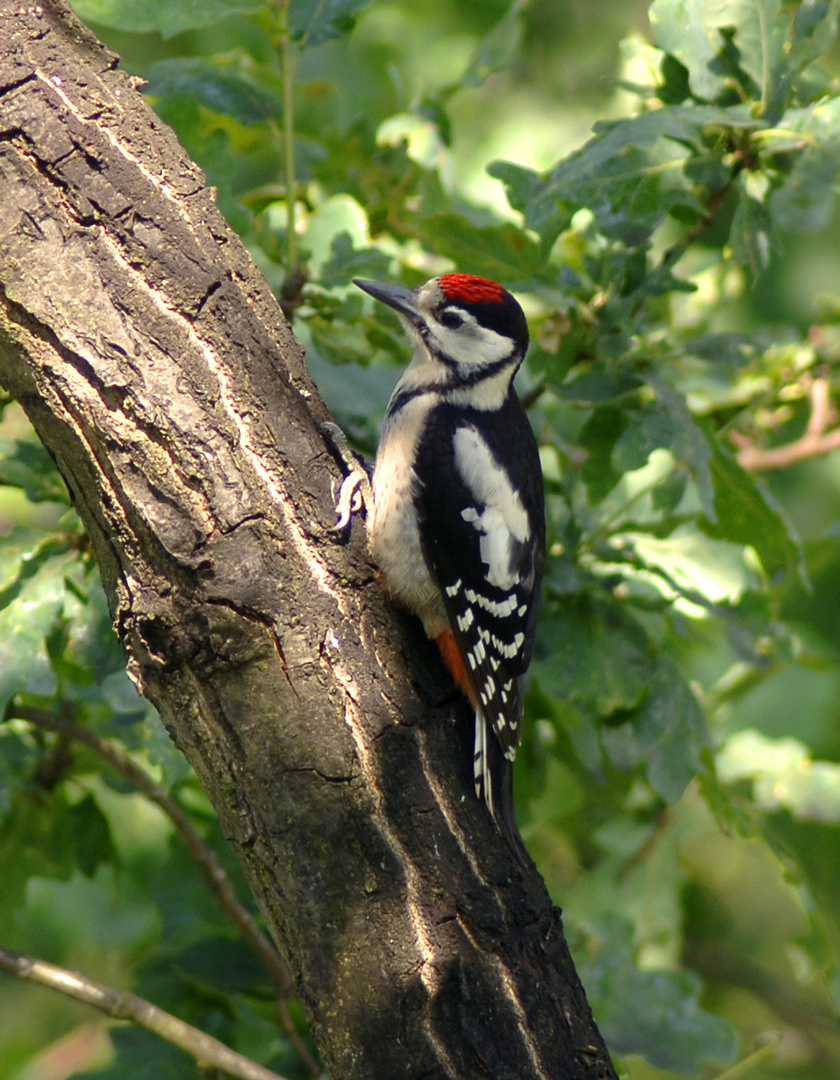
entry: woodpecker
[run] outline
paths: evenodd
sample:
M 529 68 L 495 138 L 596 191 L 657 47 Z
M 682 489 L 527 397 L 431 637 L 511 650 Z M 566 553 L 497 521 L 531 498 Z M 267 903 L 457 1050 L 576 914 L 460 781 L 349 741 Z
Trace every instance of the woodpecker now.
M 522 733 L 522 677 L 530 662 L 537 619 L 545 545 L 544 494 L 536 439 L 512 383 L 530 342 L 527 323 L 519 302 L 499 284 L 470 274 L 453 273 L 434 278 L 417 289 L 356 279 L 355 285 L 396 311 L 414 348 L 414 357 L 394 389 L 387 409 L 372 476 L 372 511 L 368 521 L 369 548 L 391 598 L 420 618 L 428 636 L 436 641 L 455 682 L 475 710 L 474 777 L 476 793 L 513 847 L 522 850 L 512 805 L 512 765 Z

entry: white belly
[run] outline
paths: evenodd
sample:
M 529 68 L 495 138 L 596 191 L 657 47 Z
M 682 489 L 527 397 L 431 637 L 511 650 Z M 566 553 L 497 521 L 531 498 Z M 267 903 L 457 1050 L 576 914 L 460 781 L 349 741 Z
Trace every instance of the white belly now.
M 411 467 L 418 439 L 426 417 L 434 402 L 432 395 L 422 395 L 409 401 L 395 416 L 386 420 L 376 459 L 373 478 L 374 511 L 369 534 L 369 544 L 371 555 L 382 571 L 386 587 L 396 600 L 421 618 L 428 635 L 434 638 L 448 629 L 449 625 L 438 589 L 427 568 L 417 527 L 414 500 L 417 490 L 417 479 Z

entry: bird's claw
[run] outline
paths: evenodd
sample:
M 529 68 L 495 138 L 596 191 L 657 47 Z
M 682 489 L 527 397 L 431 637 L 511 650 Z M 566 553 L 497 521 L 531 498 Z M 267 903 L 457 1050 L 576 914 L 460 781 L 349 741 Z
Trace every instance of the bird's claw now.
M 342 481 L 336 505 L 337 523 L 328 530 L 334 533 L 341 533 L 350 525 L 353 515 L 363 509 L 367 512 L 373 505 L 372 491 L 368 471 L 361 459 L 351 449 L 344 433 L 339 426 L 331 422 L 324 422 L 321 426 L 322 431 L 335 448 L 345 467 L 347 474 Z

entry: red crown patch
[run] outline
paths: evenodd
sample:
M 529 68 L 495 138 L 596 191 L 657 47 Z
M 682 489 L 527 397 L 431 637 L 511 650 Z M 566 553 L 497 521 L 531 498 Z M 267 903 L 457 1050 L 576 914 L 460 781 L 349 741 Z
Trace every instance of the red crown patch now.
M 466 303 L 503 303 L 505 291 L 502 286 L 493 281 L 473 275 L 461 273 L 454 273 L 440 276 L 439 283 L 448 298 L 455 300 L 460 300 Z

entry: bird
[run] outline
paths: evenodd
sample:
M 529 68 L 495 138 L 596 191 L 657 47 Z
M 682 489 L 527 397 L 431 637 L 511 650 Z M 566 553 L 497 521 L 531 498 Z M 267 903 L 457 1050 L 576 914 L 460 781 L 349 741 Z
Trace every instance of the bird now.
M 513 810 L 512 765 L 522 735 L 523 676 L 532 658 L 545 553 L 544 493 L 537 441 L 512 382 L 530 344 L 527 322 L 519 302 L 497 282 L 464 272 L 437 276 L 416 288 L 355 278 L 354 285 L 397 312 L 414 354 L 392 393 L 384 419 L 371 480 L 372 509 L 368 517 L 368 546 L 390 599 L 418 617 L 475 714 L 473 773 L 475 790 L 501 833 L 519 856 L 524 850 Z

